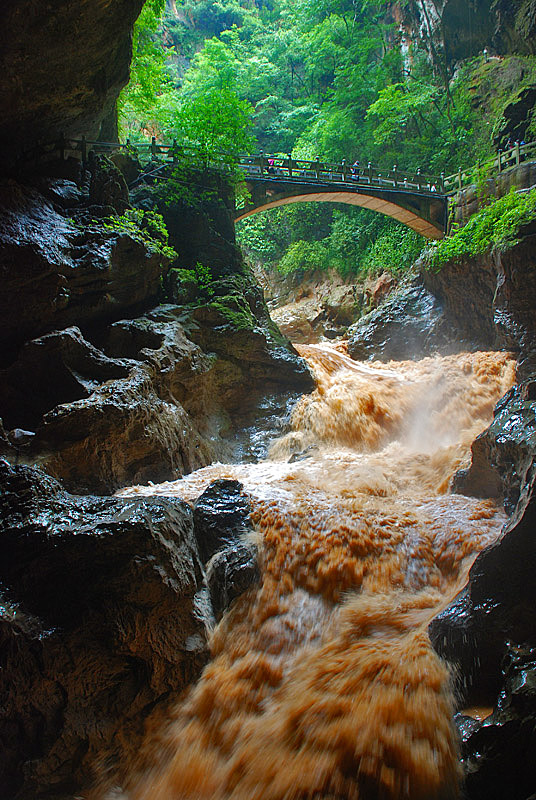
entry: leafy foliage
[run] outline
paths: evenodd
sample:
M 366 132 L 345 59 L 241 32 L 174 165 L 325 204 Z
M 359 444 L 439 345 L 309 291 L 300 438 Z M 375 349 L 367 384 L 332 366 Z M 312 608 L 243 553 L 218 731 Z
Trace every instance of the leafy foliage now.
M 437 270 L 448 261 L 477 256 L 494 248 L 506 249 L 516 243 L 516 236 L 521 226 L 536 219 L 536 189 L 526 192 L 517 192 L 513 190 L 505 196 L 492 202 L 470 218 L 469 222 L 463 227 L 457 227 L 451 235 L 433 245 L 428 249 L 426 261 L 430 269 Z
M 103 227 L 107 230 L 115 232 L 128 234 L 132 238 L 144 244 L 151 250 L 164 256 L 172 261 L 178 256 L 175 250 L 168 245 L 168 232 L 162 215 L 155 211 L 146 211 L 139 209 L 127 209 L 123 215 L 104 218 Z
M 302 206 L 298 205 L 277 208 L 245 219 L 238 225 L 238 239 L 250 258 L 268 267 L 284 273 L 301 270 L 335 269 L 345 277 L 379 273 L 385 270 L 395 273 L 408 269 L 419 254 L 425 240 L 417 233 L 392 220 L 364 209 L 355 208 L 331 207 L 326 204 L 308 203 Z
M 185 100 L 172 121 L 171 132 L 180 141 L 197 147 L 202 160 L 208 164 L 211 159 L 220 156 L 226 164 L 235 161 L 241 152 L 247 151 L 252 144 L 252 138 L 248 128 L 252 109 L 247 101 L 241 100 L 235 91 L 223 85 L 220 89 L 208 89 L 202 94 L 189 100 Z
M 388 0 L 175 0 L 164 9 L 164 0 L 148 0 L 137 24 L 131 82 L 121 97 L 122 128 L 132 139 L 152 136 L 199 145 L 203 162 L 225 150 L 224 162 L 232 166 L 240 151 L 255 149 L 313 159 L 371 162 L 381 168 L 420 169 L 428 173 L 451 172 L 488 159 L 494 152 L 494 140 L 501 141 L 506 106 L 520 97 L 523 89 L 536 83 L 536 59 L 530 55 L 487 60 L 481 55 L 458 65 L 451 75 L 439 52 L 428 53 L 423 43 L 413 42 L 404 53 Z M 303 258 L 306 262 L 323 261 L 348 274 L 387 267 L 402 270 L 422 244 L 418 236 L 386 219 L 349 208 L 325 210 L 321 212 L 272 210 L 273 225 L 256 218 L 241 223 L 240 239 L 253 258 L 273 264 L 284 258 L 283 269 Z M 478 183 L 484 187 L 486 174 L 477 170 Z M 188 191 L 177 177 L 177 193 Z M 536 132 L 536 118 L 533 114 L 528 127 Z M 299 241 L 313 244 L 311 248 L 296 245 Z

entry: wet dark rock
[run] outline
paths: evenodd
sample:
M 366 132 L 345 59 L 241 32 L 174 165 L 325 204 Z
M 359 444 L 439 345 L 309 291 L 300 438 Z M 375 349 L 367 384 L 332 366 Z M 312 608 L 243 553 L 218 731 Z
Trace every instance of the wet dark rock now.
M 249 517 L 251 510 L 249 498 L 243 492 L 243 486 L 237 481 L 229 479 L 220 479 L 213 482 L 202 494 L 195 503 L 193 514 L 195 535 L 203 562 L 207 563 L 211 557 L 226 545 L 234 543 L 245 533 L 250 529 Z
M 136 151 L 134 149 L 126 151 L 124 150 L 118 151 L 110 155 L 110 159 L 123 176 L 128 186 L 134 183 L 139 177 L 142 171 L 142 167 Z
M 204 403 L 203 379 L 212 362 L 196 346 L 187 340 L 180 325 L 164 325 L 141 319 L 110 326 L 111 350 L 130 355 L 126 358 L 111 358 L 84 339 L 76 327 L 52 333 L 26 344 L 22 349 L 18 360 L 2 374 L 0 393 L 0 412 L 7 427 L 26 426 L 36 431 L 36 436 L 24 454 L 25 459 L 37 461 L 72 490 L 108 493 L 128 483 L 171 478 L 209 463 L 216 452 L 197 427 L 192 415 L 209 411 Z M 180 403 L 180 398 L 189 394 L 195 399 L 187 411 Z
M 448 607 L 433 619 L 429 626 L 430 639 L 436 651 L 452 665 L 456 693 L 470 705 L 492 703 L 497 695 L 501 681 L 500 668 L 504 652 L 504 640 L 501 632 L 486 624 L 487 615 L 490 611 L 489 604 L 475 606 L 468 590 L 464 590 Z
M 127 379 L 109 380 L 98 387 L 89 397 L 59 405 L 47 413 L 38 429 L 34 449 L 41 453 L 40 462 L 48 472 L 63 481 L 72 491 L 105 494 L 132 483 L 156 482 L 173 479 L 213 461 L 214 453 L 210 443 L 199 433 L 194 421 L 180 404 L 162 399 L 149 373 L 143 366 L 132 368 Z
M 494 321 L 497 332 L 497 343 L 499 347 L 520 354 L 519 374 L 521 378 L 527 378 L 536 371 L 536 316 L 533 311 L 536 306 L 536 220 L 520 229 L 518 233 L 518 241 L 516 245 L 502 252 L 494 253 L 497 273 L 497 281 L 493 305 Z
M 470 468 L 458 472 L 454 477 L 452 488 L 454 492 L 482 497 L 493 497 L 504 500 L 506 511 L 511 514 L 519 499 L 520 493 L 536 455 L 536 381 L 528 380 L 514 386 L 496 406 L 493 423 L 472 442 L 472 462 Z
M 215 352 L 220 359 L 217 368 L 222 371 L 221 385 L 225 404 L 229 408 L 240 408 L 244 400 L 244 380 L 251 385 L 291 386 L 306 392 L 314 389 L 314 382 L 306 363 L 297 353 L 287 339 L 283 337 L 271 320 L 261 290 L 247 273 L 242 273 L 223 278 L 211 284 L 213 294 L 205 304 L 192 308 L 190 336 L 206 352 Z
M 84 195 L 77 183 L 71 180 L 63 179 L 44 178 L 38 182 L 37 187 L 44 197 L 54 205 L 61 209 L 70 209 L 79 207 L 85 200 Z
M 426 289 L 433 294 L 442 308 L 451 331 L 460 344 L 459 350 L 462 346 L 472 348 L 491 348 L 496 340 L 493 311 L 493 304 L 497 283 L 497 266 L 488 254 L 478 258 L 447 262 L 438 272 L 422 271 L 422 278 Z
M 446 347 L 448 342 L 442 315 L 442 309 L 436 298 L 421 285 L 413 285 L 403 289 L 392 296 L 378 308 L 360 319 L 357 323 L 348 329 L 348 351 L 351 357 L 357 360 L 374 359 L 385 361 L 419 358 Z
M 217 552 L 208 563 L 206 578 L 213 610 L 216 620 L 220 620 L 226 610 L 230 607 L 231 603 L 246 591 L 259 583 L 261 578 L 256 547 L 242 542 L 234 542 L 234 543 Z
M 237 244 L 234 223 L 234 190 L 227 178 L 215 170 L 181 166 L 178 184 L 161 182 L 152 187 L 150 176 L 131 189 L 131 201 L 134 206 L 145 209 L 157 208 L 164 218 L 169 234 L 169 243 L 180 255 L 180 266 L 184 269 L 193 269 L 199 263 L 209 268 L 211 276 L 215 279 L 240 273 L 243 268 L 243 257 Z M 159 178 L 170 177 L 170 170 L 159 170 Z
M 3 290 L 0 296 L 0 337 L 4 343 L 3 362 L 26 340 L 68 326 L 110 322 L 121 318 L 129 310 L 135 310 L 157 298 L 161 276 L 170 261 L 157 253 L 150 251 L 143 244 L 126 234 L 106 230 L 98 223 L 80 228 L 69 218 L 57 212 L 39 192 L 11 181 L 4 181 L 0 186 L 0 267 L 3 279 Z
M 57 405 L 86 397 L 101 383 L 110 379 L 127 376 L 133 362 L 110 358 L 86 341 L 77 327 L 51 333 L 26 343 L 21 350 L 17 361 L 9 368 L 0 372 L 0 414 L 8 427 L 22 426 L 37 427 L 43 415 Z
M 89 192 L 89 202 L 93 205 L 105 207 L 110 207 L 119 214 L 123 214 L 129 206 L 129 192 L 125 178 L 121 172 L 109 158 L 101 155 L 96 155 L 91 150 L 88 167 L 90 173 Z
M 21 797 L 72 796 L 96 777 L 97 760 L 106 759 L 109 766 L 139 745 L 145 719 L 155 704 L 180 691 L 199 674 L 208 657 L 204 627 L 194 608 L 194 597 L 202 585 L 203 574 L 193 530 L 191 509 L 180 500 L 82 497 L 67 494 L 57 482 L 38 470 L 25 467 L 14 468 L 0 459 L 0 579 L 2 599 L 0 613 L 0 692 L 2 699 L 0 715 L 0 783 L 4 800 L 9 800 L 19 791 Z
M 502 684 L 496 708 L 492 714 L 481 722 L 464 718 L 462 724 L 458 721 L 462 746 L 462 760 L 466 776 L 466 795 L 469 800 L 485 797 L 491 800 L 502 800 L 506 797 L 521 800 L 528 798 L 536 784 L 536 765 L 534 761 L 534 753 L 536 745 L 536 652 L 535 648 L 510 645 L 502 664 Z
M 55 332 L 28 342 L 20 351 L 18 360 L 3 372 L 0 387 L 0 415 L 8 428 L 23 427 L 36 432 L 35 439 L 23 454 L 28 462 L 38 462 L 72 491 L 109 493 L 127 484 L 172 479 L 205 465 L 218 458 L 228 460 L 246 453 L 265 455 L 269 434 L 263 440 L 253 422 L 253 415 L 267 403 L 266 413 L 277 406 L 278 414 L 272 425 L 289 415 L 283 399 L 277 405 L 275 388 L 286 382 L 295 388 L 313 381 L 300 358 L 280 345 L 274 346 L 261 330 L 249 340 L 242 330 L 241 349 L 237 348 L 231 323 L 215 345 L 222 355 L 204 351 L 185 334 L 198 325 L 192 318 L 194 311 L 174 306 L 162 306 L 140 318 L 116 322 L 96 335 L 101 350 L 84 339 L 77 327 Z M 262 346 L 258 364 L 254 360 Z

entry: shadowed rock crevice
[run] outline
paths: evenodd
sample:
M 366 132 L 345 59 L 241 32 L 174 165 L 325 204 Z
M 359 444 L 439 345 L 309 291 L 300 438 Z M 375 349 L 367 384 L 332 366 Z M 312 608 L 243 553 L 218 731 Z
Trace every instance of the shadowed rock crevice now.
M 193 297 L 184 305 L 156 305 L 162 298 L 162 281 L 171 260 L 134 228 L 121 231 L 101 217 L 121 211 L 129 195 L 123 178 L 111 161 L 98 157 L 91 162 L 89 187 L 64 180 L 36 180 L 48 199 L 36 189 L 8 181 L 1 196 L 6 210 L 0 230 L 0 261 L 8 286 L 0 301 L 0 332 L 4 341 L 0 415 L 8 434 L 0 444 L 1 452 L 41 465 L 73 491 L 107 493 L 127 484 L 174 478 L 219 459 L 233 460 L 236 455 L 259 448 L 249 447 L 245 431 L 236 445 L 230 442 L 238 428 L 247 428 L 258 405 L 287 387 L 304 391 L 314 386 L 308 369 L 270 320 L 262 294 L 245 269 L 233 237 L 225 238 L 233 224 L 226 204 L 210 198 L 190 212 L 201 215 L 207 240 L 204 251 L 213 259 L 207 271 L 213 278 L 209 292 L 197 283 Z M 177 223 L 173 229 L 172 242 L 180 252 L 188 233 Z M 213 233 L 225 239 L 227 249 L 211 251 Z M 143 195 L 154 209 L 155 194 L 146 186 Z
M 182 689 L 197 676 L 208 657 L 204 624 L 196 612 L 195 596 L 202 584 L 203 572 L 194 535 L 191 510 L 182 501 L 162 498 L 138 499 L 83 497 L 68 495 L 55 480 L 38 471 L 0 461 L 0 574 L 2 605 L 0 617 L 2 710 L 0 714 L 1 783 L 7 798 L 21 788 L 21 797 L 69 796 L 96 777 L 97 760 L 110 766 L 136 748 L 143 731 L 143 722 L 155 703 Z

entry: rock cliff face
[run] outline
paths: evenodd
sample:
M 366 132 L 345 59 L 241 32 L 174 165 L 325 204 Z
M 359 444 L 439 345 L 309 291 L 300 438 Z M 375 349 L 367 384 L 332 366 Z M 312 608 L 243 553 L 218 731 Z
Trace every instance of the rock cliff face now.
M 185 200 L 162 206 L 170 227 L 170 241 L 181 254 L 180 269 L 167 273 L 170 260 L 155 244 L 148 244 L 133 228 L 110 225 L 104 216 L 117 214 L 129 204 L 128 190 L 120 172 L 106 160 L 94 164 L 90 176 L 79 186 L 68 180 L 37 179 L 39 189 L 12 181 L 5 182 L 0 227 L 0 264 L 6 289 L 0 301 L 0 336 L 3 342 L 0 389 L 0 416 L 7 431 L 25 430 L 23 448 L 9 432 L 0 449 L 46 468 L 72 491 L 107 493 L 129 483 L 173 478 L 221 458 L 232 459 L 233 416 L 240 414 L 242 424 L 264 398 L 284 386 L 305 390 L 313 385 L 308 369 L 271 322 L 261 292 L 245 270 L 234 240 L 229 193 L 215 200 L 212 193 L 193 208 Z M 183 286 L 175 277 L 202 261 L 211 287 L 193 283 L 190 297 L 179 296 Z M 160 198 L 144 183 L 138 193 L 141 206 L 151 210 Z M 169 296 L 182 304 L 161 305 L 164 277 Z M 195 233 L 193 244 L 188 238 L 189 229 Z
M 15 0 L 2 4 L 0 11 L 0 25 L 3 32 L 0 54 L 0 104 L 3 110 L 0 126 L 0 166 L 11 165 L 22 149 L 34 146 L 39 141 L 56 140 L 59 134 L 75 137 L 85 134 L 90 138 L 98 137 L 103 122 L 112 110 L 119 92 L 128 79 L 132 48 L 132 27 L 143 5 L 143 0 L 62 0 L 49 4 L 34 0 Z
M 412 36 L 424 40 L 432 57 L 439 66 L 441 60 L 449 68 L 457 61 L 476 55 L 485 48 L 502 55 L 509 53 L 532 54 L 536 51 L 536 10 L 532 0 L 477 0 L 470 2 L 463 0 L 412 0 L 400 10 L 400 17 L 405 20 Z
M 0 299 L 0 336 L 4 344 L 2 359 L 5 363 L 17 347 L 31 337 L 74 324 L 80 325 L 100 323 L 117 319 L 120 315 L 155 302 L 158 294 L 161 278 L 169 261 L 152 251 L 128 234 L 106 231 L 96 218 L 87 224 L 72 219 L 75 209 L 83 204 L 83 197 L 76 185 L 70 181 L 44 182 L 43 193 L 32 187 L 9 180 L 0 185 L 0 262 L 2 271 L 3 289 Z M 99 214 L 115 213 L 114 207 L 92 206 Z
M 259 410 L 276 418 L 290 389 L 301 393 L 314 385 L 309 370 L 270 320 L 262 293 L 244 267 L 234 237 L 228 189 L 220 199 L 163 203 L 173 245 L 182 256 L 169 271 L 171 254 L 141 226 L 124 224 L 157 203 L 146 184 L 133 211 L 126 181 L 137 177 L 135 165 L 123 163 L 126 179 L 108 159 L 95 158 L 85 173 L 70 160 L 47 168 L 56 178 L 30 173 L 0 183 L 0 273 L 3 283 L 0 304 L 0 451 L 7 459 L 0 461 L 0 781 L 3 799 L 69 798 L 125 758 L 140 740 L 148 715 L 196 678 L 207 657 L 206 623 L 259 578 L 255 551 L 239 542 L 217 541 L 215 562 L 205 574 L 204 529 L 196 523 L 189 508 L 180 502 L 131 500 L 101 497 L 126 484 L 175 478 L 219 458 L 229 460 L 246 452 L 257 458 L 266 446 L 249 426 Z M 117 90 L 122 54 L 106 51 L 108 71 L 89 98 L 81 91 L 78 113 L 67 96 L 57 112 L 74 125 L 100 125 L 103 107 Z M 92 4 L 115 15 L 125 4 L 82 3 L 79 23 L 82 33 Z M 200 265 L 211 286 L 180 280 Z M 138 4 L 131 2 L 118 29 L 119 40 Z M 28 119 L 35 112 L 28 97 Z M 50 120 L 43 111 L 43 133 Z

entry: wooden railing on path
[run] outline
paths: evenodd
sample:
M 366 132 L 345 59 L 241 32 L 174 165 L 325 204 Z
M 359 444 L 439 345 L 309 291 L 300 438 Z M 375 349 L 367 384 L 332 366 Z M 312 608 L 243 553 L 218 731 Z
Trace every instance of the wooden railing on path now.
M 247 179 L 329 184 L 350 187 L 381 188 L 413 193 L 452 195 L 474 182 L 478 174 L 491 177 L 527 160 L 536 159 L 536 142 L 526 143 L 515 143 L 511 148 L 498 153 L 496 157 L 469 169 L 460 169 L 456 174 L 435 176 L 416 171 L 404 171 L 395 166 L 391 170 L 375 168 L 370 162 L 358 167 L 343 161 L 339 163 L 322 161 L 318 158 L 313 161 L 264 154 L 240 156 L 238 166 Z M 21 161 L 27 166 L 57 159 L 63 160 L 69 156 L 79 158 L 85 167 L 93 154 L 106 154 L 121 151 L 135 155 L 141 160 L 173 165 L 189 159 L 203 159 L 203 153 L 199 147 L 179 145 L 175 140 L 172 144 L 159 144 L 154 137 L 148 144 L 110 143 L 60 137 L 57 141 L 37 146 L 21 154 Z M 226 168 L 226 154 L 221 152 L 221 161 L 217 154 L 210 157 L 210 165 L 217 168 Z

